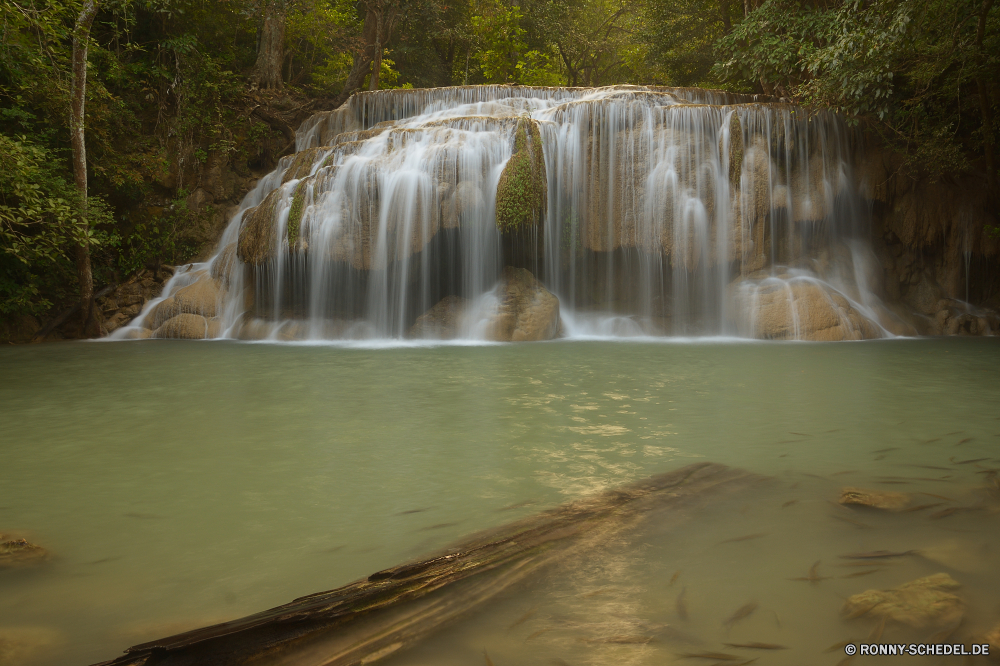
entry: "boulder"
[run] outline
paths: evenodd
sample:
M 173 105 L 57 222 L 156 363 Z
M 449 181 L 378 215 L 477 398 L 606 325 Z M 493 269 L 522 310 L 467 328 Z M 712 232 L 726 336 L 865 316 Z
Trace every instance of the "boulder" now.
M 183 313 L 197 314 L 207 318 L 216 316 L 221 296 L 221 290 L 218 283 L 208 275 L 204 275 L 195 282 L 176 291 L 173 296 L 178 312 Z
M 851 487 L 842 489 L 839 503 L 843 505 L 853 505 L 886 510 L 901 510 L 909 504 L 910 500 L 908 495 L 892 491 L 868 490 Z
M 155 330 L 161 326 L 164 322 L 180 313 L 179 307 L 173 297 L 169 297 L 164 299 L 152 307 L 148 313 L 143 317 L 142 326 L 151 330 Z
M 461 321 L 466 314 L 469 306 L 469 300 L 456 296 L 447 296 L 419 317 L 411 328 L 409 333 L 411 337 L 418 338 L 441 339 L 453 339 L 460 333 Z
M 14 566 L 35 564 L 44 560 L 48 557 L 48 553 L 45 549 L 22 538 L 18 539 L 10 538 L 0 535 L 0 569 Z
M 758 281 L 745 281 L 735 286 L 736 310 L 740 315 L 739 327 L 752 337 L 767 339 L 795 339 L 817 341 L 832 341 L 882 338 L 882 329 L 856 310 L 842 294 L 819 280 L 801 277 L 783 278 L 771 277 Z
M 274 228 L 274 219 L 277 207 L 283 195 L 280 187 L 271 192 L 259 205 L 244 212 L 241 219 L 237 244 L 237 255 L 241 262 L 258 265 L 276 256 L 277 250 L 277 240 Z
M 125 312 L 120 311 L 113 314 L 102 323 L 109 334 L 127 324 L 132 318 Z
M 556 337 L 559 327 L 559 302 L 557 297 L 543 287 L 527 269 L 508 267 L 504 268 L 503 274 L 495 292 L 497 299 L 495 309 L 489 314 L 485 329 L 487 338 L 496 341 L 534 341 L 549 340 Z
M 153 338 L 204 339 L 208 334 L 208 321 L 204 316 L 188 313 L 183 313 L 170 318 L 152 333 Z
M 544 218 L 547 204 L 547 180 L 540 132 L 537 122 L 523 116 L 518 121 L 515 131 L 515 143 L 512 156 L 503 169 L 497 186 L 496 199 L 496 225 L 503 232 L 514 232 L 523 230 L 531 226 L 538 226 Z
M 852 619 L 864 616 L 894 622 L 924 632 L 929 635 L 953 631 L 963 619 L 965 607 L 963 601 L 951 592 L 962 586 L 947 574 L 940 573 L 912 581 L 890 590 L 869 590 L 849 597 L 841 610 L 845 618 Z

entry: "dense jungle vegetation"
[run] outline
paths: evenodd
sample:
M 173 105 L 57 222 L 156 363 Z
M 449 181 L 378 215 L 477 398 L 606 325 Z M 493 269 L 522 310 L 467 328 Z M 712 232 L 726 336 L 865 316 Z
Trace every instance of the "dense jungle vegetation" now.
M 295 125 L 314 111 L 338 106 L 354 90 L 492 83 L 561 86 L 592 86 L 622 83 L 698 86 L 767 93 L 813 106 L 833 108 L 876 133 L 905 156 L 909 169 L 935 179 L 973 173 L 995 191 L 1000 79 L 1000 18 L 989 0 L 0 0 L 0 321 L 32 316 L 44 321 L 75 301 L 87 302 L 91 290 L 126 279 L 146 266 L 188 261 L 211 240 L 213 221 L 249 187 L 249 182 L 290 150 Z M 84 116 L 73 114 L 74 81 L 85 71 L 85 162 L 74 149 L 73 131 Z M 215 191 L 191 189 L 209 174 Z

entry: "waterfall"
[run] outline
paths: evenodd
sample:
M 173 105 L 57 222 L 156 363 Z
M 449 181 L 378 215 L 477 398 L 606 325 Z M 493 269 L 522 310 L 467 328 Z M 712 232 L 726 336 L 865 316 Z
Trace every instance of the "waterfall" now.
M 135 321 L 112 337 L 224 337 L 273 340 L 406 338 L 422 313 L 466 302 L 471 313 L 500 298 L 497 285 L 506 264 L 527 269 L 557 298 L 563 336 L 718 335 L 782 339 L 838 340 L 883 337 L 888 312 L 874 293 L 878 266 L 867 244 L 868 207 L 852 169 L 856 139 L 839 118 L 752 95 L 663 87 L 550 88 L 515 86 L 465 86 L 439 89 L 374 91 L 355 94 L 339 109 L 314 115 L 297 130 L 296 153 L 287 157 L 246 196 L 209 262 L 183 267 Z M 498 187 L 508 164 L 514 164 L 518 133 L 541 142 L 545 198 L 538 223 L 514 230 L 498 228 Z M 455 330 L 460 339 L 482 336 L 482 320 L 470 315 Z

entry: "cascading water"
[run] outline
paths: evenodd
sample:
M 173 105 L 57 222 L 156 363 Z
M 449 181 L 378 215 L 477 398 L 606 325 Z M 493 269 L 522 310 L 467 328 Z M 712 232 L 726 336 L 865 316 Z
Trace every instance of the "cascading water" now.
M 210 261 L 183 268 L 134 323 L 113 337 L 223 337 L 288 340 L 403 337 L 441 333 L 441 328 L 413 326 L 423 313 L 453 313 L 448 337 L 491 337 L 491 320 L 505 297 L 498 285 L 516 278 L 504 265 L 527 269 L 559 299 L 555 312 L 563 335 L 734 335 L 762 338 L 834 340 L 879 337 L 888 334 L 878 322 L 889 315 L 871 290 L 874 261 L 865 239 L 867 209 L 851 173 L 851 137 L 836 116 L 717 91 L 626 86 L 592 89 L 483 86 L 359 93 L 337 110 L 312 116 L 297 132 L 297 154 L 285 158 L 244 200 Z M 539 204 L 538 216 L 526 210 L 521 227 L 498 229 L 498 185 L 504 211 Z M 530 151 L 538 140 L 545 160 L 517 162 L 519 150 Z M 517 178 L 543 182 L 543 197 L 530 201 L 530 187 Z

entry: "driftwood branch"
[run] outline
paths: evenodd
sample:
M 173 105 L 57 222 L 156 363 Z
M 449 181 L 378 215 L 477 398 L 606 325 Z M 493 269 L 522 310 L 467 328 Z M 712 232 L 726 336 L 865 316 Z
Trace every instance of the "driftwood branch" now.
M 760 477 L 712 463 L 700 463 L 591 498 L 572 503 L 480 534 L 436 556 L 375 573 L 364 579 L 334 590 L 299 598 L 288 604 L 247 617 L 132 647 L 121 657 L 98 666 L 232 666 L 251 663 L 292 664 L 299 666 L 342 666 L 372 663 L 410 646 L 518 582 L 574 553 L 599 546 L 656 510 L 677 508 L 714 490 L 733 489 L 758 481 Z

